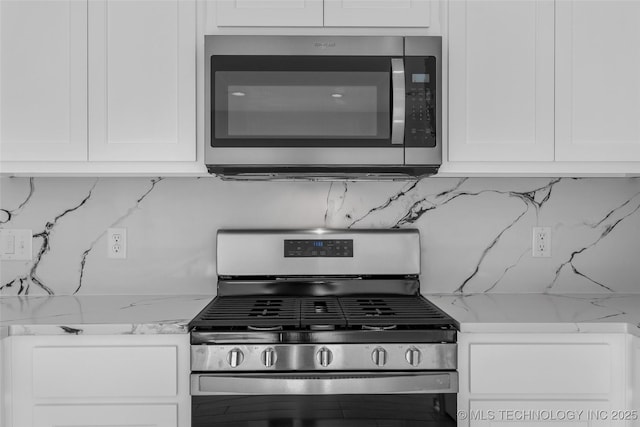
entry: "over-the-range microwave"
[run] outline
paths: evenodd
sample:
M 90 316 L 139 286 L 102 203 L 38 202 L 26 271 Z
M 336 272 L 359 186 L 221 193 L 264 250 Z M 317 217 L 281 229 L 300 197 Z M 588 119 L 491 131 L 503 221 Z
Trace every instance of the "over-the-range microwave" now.
M 441 163 L 442 108 L 441 59 L 442 42 L 440 37 L 316 36 L 257 36 L 205 35 L 205 159 L 209 171 L 229 179 L 277 179 L 281 178 L 342 179 L 403 179 L 435 173 Z

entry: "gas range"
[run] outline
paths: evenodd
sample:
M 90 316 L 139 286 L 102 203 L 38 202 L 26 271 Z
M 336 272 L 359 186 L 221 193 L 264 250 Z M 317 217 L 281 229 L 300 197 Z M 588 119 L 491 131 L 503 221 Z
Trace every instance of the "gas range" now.
M 401 370 L 456 369 L 455 331 L 449 318 L 420 296 L 378 295 L 338 297 L 272 297 L 217 297 L 192 323 L 193 369 L 201 371 L 257 371 L 274 370 L 278 371 L 345 370 Z
M 192 372 L 275 372 L 368 371 L 375 372 L 456 370 L 456 322 L 419 294 L 420 247 L 418 230 L 374 230 L 232 231 L 218 232 L 218 296 L 191 322 Z
M 456 394 L 458 388 L 455 322 L 420 294 L 420 237 L 417 230 L 321 230 L 219 231 L 217 235 L 218 296 L 191 322 L 191 386 L 193 427 L 290 427 L 294 426 L 333 427 L 353 427 L 377 425 L 392 427 L 423 426 L 454 427 Z

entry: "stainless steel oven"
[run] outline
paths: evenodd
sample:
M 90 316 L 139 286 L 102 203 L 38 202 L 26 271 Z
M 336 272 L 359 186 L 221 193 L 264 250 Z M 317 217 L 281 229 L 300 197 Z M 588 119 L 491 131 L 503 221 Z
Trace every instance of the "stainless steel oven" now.
M 192 396 L 192 427 L 365 427 L 379 426 L 390 427 L 456 427 L 456 422 L 445 410 L 446 400 L 455 401 L 455 386 L 457 379 L 451 374 L 382 375 L 344 374 L 282 375 L 278 377 L 254 375 L 231 375 L 225 376 L 203 375 L 194 379 L 199 382 L 199 394 Z
M 425 426 L 438 427 L 455 426 L 455 404 L 458 387 L 456 329 L 454 321 L 419 294 L 420 245 L 418 230 L 307 230 L 277 231 L 219 231 L 217 239 L 218 295 L 191 323 L 191 363 L 192 427 L 384 426 L 389 427 Z
M 441 37 L 371 37 L 353 36 L 333 37 L 299 36 L 205 36 L 205 159 L 210 171 L 227 177 L 288 175 L 393 177 L 434 173 L 441 162 Z

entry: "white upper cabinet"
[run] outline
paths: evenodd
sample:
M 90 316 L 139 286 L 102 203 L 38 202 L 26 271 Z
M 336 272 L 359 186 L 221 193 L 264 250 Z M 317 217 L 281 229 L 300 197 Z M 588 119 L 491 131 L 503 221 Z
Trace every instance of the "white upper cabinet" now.
M 323 0 L 217 0 L 216 21 L 219 27 L 231 26 L 268 27 L 323 27 Z
M 430 27 L 431 0 L 324 0 L 324 26 L 331 27 L 360 27 L 364 26 L 375 27 Z
M 216 26 L 221 27 L 406 27 L 429 27 L 431 23 L 431 6 L 435 0 L 249 0 L 216 0 Z
M 196 9 L 194 0 L 91 0 L 88 7 L 89 27 L 89 161 L 194 161 L 196 153 L 195 95 L 196 67 L 195 55 L 196 43 Z
M 554 0 L 530 0 L 514 1 L 492 0 L 456 0 L 449 3 L 449 161 L 549 161 L 554 159 Z
M 556 8 L 556 160 L 598 161 L 619 161 L 640 160 L 640 0 L 603 0 L 593 1 L 571 0 L 557 0 Z
M 37 161 L 85 160 L 87 156 L 87 1 L 45 1 L 1 0 L 0 5 L 0 161 L 32 160 Z

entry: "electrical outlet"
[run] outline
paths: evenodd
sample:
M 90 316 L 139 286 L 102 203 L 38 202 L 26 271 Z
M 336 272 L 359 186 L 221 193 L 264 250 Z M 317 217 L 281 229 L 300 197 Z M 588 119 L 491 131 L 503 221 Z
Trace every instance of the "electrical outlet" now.
M 0 260 L 32 260 L 32 229 L 2 229 L 0 232 Z
M 108 258 L 115 259 L 126 259 L 127 255 L 126 234 L 126 229 L 122 228 L 109 228 L 107 231 L 107 252 Z
M 551 227 L 533 227 L 532 250 L 532 257 L 544 257 L 546 258 L 551 257 Z

